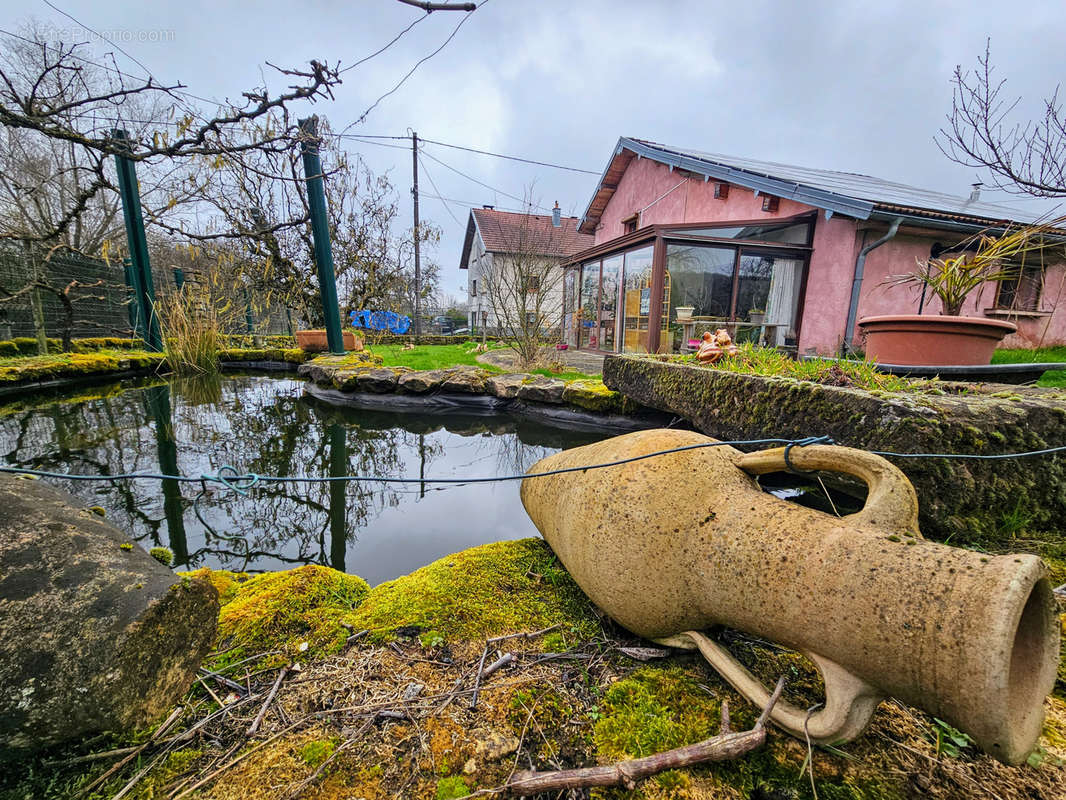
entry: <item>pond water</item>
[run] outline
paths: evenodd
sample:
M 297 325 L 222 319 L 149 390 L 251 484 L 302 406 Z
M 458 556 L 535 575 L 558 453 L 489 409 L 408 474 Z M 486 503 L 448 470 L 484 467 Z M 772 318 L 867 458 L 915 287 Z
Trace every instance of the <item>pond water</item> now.
M 291 476 L 366 475 L 396 477 L 462 477 L 522 473 L 543 456 L 612 435 L 570 431 L 505 416 L 423 415 L 341 410 L 304 397 L 302 381 L 259 376 L 237 376 L 213 381 L 127 382 L 0 406 L 0 448 L 5 465 L 82 474 L 145 472 L 198 476 L 231 464 L 239 472 Z M 206 566 L 241 571 L 277 570 L 314 562 L 363 576 L 371 585 L 396 577 L 447 554 L 486 542 L 538 535 L 519 501 L 519 482 L 437 486 L 421 483 L 286 483 L 259 485 L 246 497 L 211 486 L 197 503 L 203 522 L 192 508 L 201 484 L 139 479 L 103 483 L 48 479 L 90 505 L 104 508 L 107 518 L 147 549 L 159 545 L 171 547 L 179 570 Z

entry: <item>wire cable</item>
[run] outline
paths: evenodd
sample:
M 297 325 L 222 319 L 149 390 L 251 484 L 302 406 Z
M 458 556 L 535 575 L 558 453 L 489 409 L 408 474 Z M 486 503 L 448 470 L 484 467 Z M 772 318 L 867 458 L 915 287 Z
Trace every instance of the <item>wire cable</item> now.
M 448 148 L 519 162 L 585 174 L 599 176 L 600 172 L 521 157 L 506 155 L 464 146 L 452 144 L 420 137 L 420 141 Z
M 437 193 L 434 199 L 439 199 L 444 205 L 446 210 L 458 226 L 461 226 L 462 224 L 452 210 L 447 200 L 440 196 L 440 190 L 436 185 L 429 170 L 426 167 L 420 156 L 419 155 L 418 161 L 431 185 Z
M 534 208 L 543 211 L 550 212 L 551 210 L 528 201 L 522 198 L 501 190 L 483 182 L 447 164 L 431 154 L 427 152 L 422 154 L 449 170 L 479 185 L 496 193 L 517 201 L 530 208 Z

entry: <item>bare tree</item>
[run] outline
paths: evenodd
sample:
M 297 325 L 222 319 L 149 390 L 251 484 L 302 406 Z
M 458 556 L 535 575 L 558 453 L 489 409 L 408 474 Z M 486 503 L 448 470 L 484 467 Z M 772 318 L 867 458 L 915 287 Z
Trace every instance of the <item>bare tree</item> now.
M 562 228 L 553 225 L 550 217 L 525 213 L 517 225 L 507 228 L 507 252 L 494 252 L 486 255 L 479 267 L 481 290 L 487 295 L 496 330 L 516 353 L 522 368 L 528 368 L 539 362 L 544 344 L 558 339 L 558 327 L 561 321 L 563 272 L 559 265 L 562 259 Z
M 1037 119 L 1012 123 L 1011 116 L 1023 98 L 1010 99 L 1004 96 L 1006 80 L 996 78 L 990 55 L 990 43 L 986 43 L 985 56 L 979 57 L 977 69 L 965 72 L 960 64 L 956 67 L 953 79 L 953 103 L 946 127 L 938 131 L 937 144 L 946 155 L 961 165 L 988 169 L 995 187 L 1011 193 L 1050 198 L 1066 197 L 1066 117 L 1063 113 L 1058 86 L 1043 101 L 1043 114 Z

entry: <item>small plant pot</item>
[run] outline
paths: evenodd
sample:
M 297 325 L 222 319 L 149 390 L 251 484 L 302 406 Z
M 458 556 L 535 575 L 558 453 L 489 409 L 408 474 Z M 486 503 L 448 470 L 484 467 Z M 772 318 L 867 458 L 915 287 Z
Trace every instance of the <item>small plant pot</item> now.
M 297 347 L 306 352 L 322 352 L 329 349 L 328 344 L 327 332 L 323 329 L 311 329 L 307 330 L 296 330 L 295 335 Z M 362 339 L 356 337 L 352 331 L 344 331 L 342 335 L 343 347 L 349 351 L 357 351 L 362 350 Z
M 568 344 L 564 343 L 562 344 L 557 344 L 555 347 L 556 350 L 563 351 L 568 350 L 569 346 Z
M 936 315 L 884 315 L 864 318 L 858 322 L 860 331 L 865 337 L 865 353 L 867 358 L 885 364 L 914 366 L 981 365 L 989 364 L 997 344 L 1007 335 L 1016 331 L 1018 327 L 1012 323 L 975 317 Z
M 675 308 L 676 319 L 681 322 L 690 321 L 692 317 L 695 307 L 680 306 Z
M 762 325 L 765 319 L 765 312 L 753 312 L 749 312 L 749 320 L 751 324 L 756 325 Z

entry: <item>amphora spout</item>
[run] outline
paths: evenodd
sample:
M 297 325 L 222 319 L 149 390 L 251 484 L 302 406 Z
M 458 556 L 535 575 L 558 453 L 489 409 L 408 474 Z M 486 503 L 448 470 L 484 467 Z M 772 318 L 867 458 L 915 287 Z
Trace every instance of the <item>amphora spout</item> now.
M 925 710 L 967 732 L 982 749 L 1008 764 L 1025 761 L 1041 733 L 1044 700 L 1055 681 L 1059 632 L 1051 587 L 1040 559 L 1032 555 L 990 556 L 922 539 L 918 528 L 916 495 L 907 478 L 887 460 L 857 449 L 820 445 L 791 448 L 790 463 L 797 470 L 825 470 L 848 474 L 865 482 L 869 493 L 863 510 L 840 518 L 779 499 L 761 490 L 755 475 L 786 469 L 784 448 L 745 454 L 729 446 L 704 446 L 716 441 L 695 432 L 652 429 L 553 454 L 531 467 L 531 473 L 617 461 L 680 447 L 691 448 L 606 468 L 524 479 L 521 491 L 524 506 L 541 533 L 591 600 L 625 628 L 646 638 L 677 646 L 696 647 L 737 690 L 759 705 L 770 693 L 724 649 L 700 632 L 712 626 L 729 626 L 808 654 L 823 675 L 827 694 L 825 708 L 807 719 L 807 712 L 779 703 L 772 717 L 782 729 L 803 738 L 805 720 L 812 739 L 820 743 L 847 741 L 861 733 L 881 700 L 891 696 Z

